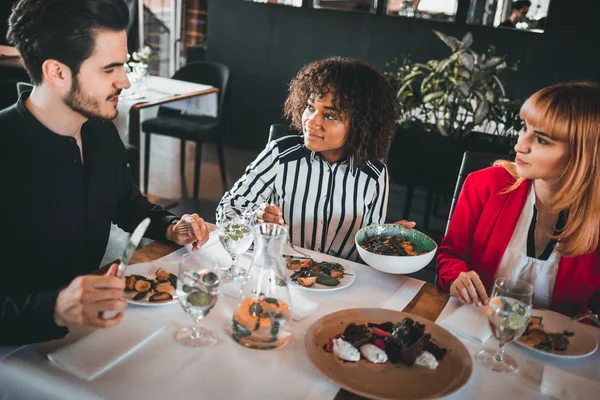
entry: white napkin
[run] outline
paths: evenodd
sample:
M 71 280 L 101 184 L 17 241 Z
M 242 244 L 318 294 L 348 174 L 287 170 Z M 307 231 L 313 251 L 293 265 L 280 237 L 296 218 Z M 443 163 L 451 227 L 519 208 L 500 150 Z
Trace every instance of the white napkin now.
M 381 308 L 389 309 L 398 311 L 402 311 L 419 292 L 425 283 L 424 281 L 423 281 L 408 277 L 403 277 L 403 281 L 401 282 L 400 287 L 395 294 L 381 304 Z
M 448 316 L 440 321 L 438 324 L 454 333 L 463 337 L 483 343 L 487 341 L 492 334 L 488 319 L 485 311 L 485 307 L 477 307 L 471 304 L 461 305 Z M 456 302 L 460 303 L 455 298 L 451 297 L 446 307 L 456 307 Z
M 156 324 L 146 318 L 138 316 L 132 313 L 126 313 L 120 324 L 112 328 L 97 330 L 77 341 L 52 352 L 47 355 L 48 359 L 57 366 L 83 379 L 92 380 L 118 363 L 139 349 L 163 331 L 166 326 Z
M 578 376 L 561 369 L 554 367 L 547 363 L 544 367 L 544 371 L 540 390 L 542 394 L 547 394 L 557 399 L 580 400 L 598 398 L 598 393 L 600 393 L 600 382 Z

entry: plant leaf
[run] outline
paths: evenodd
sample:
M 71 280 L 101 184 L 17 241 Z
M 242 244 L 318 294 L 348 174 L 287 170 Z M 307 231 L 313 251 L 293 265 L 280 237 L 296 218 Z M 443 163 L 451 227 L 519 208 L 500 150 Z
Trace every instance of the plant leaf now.
M 441 72 L 448 67 L 448 66 L 452 61 L 452 60 L 448 58 L 439 62 L 439 63 L 436 68 L 436 71 Z
M 487 90 L 485 94 L 485 97 L 487 101 L 493 104 L 494 103 L 496 103 L 496 96 L 493 90 Z
M 503 62 L 504 62 L 504 57 L 495 56 L 485 62 L 483 66 L 484 69 L 493 68 L 499 65 Z
M 448 134 L 445 127 L 444 126 L 441 122 L 441 121 L 438 120 L 436 123 L 437 128 L 440 134 L 443 136 L 447 137 L 448 135 Z
M 430 93 L 423 97 L 423 103 L 427 103 L 439 98 L 443 96 L 444 95 L 444 91 L 438 91 Z
M 443 33 L 436 30 L 433 30 L 434 34 L 448 46 L 452 51 L 452 52 L 456 51 L 457 47 L 457 39 L 448 36 Z
M 459 68 L 458 73 L 459 76 L 468 80 L 471 78 L 471 75 L 469 71 L 465 68 Z
M 475 60 L 473 55 L 470 53 L 465 52 L 460 55 L 459 58 L 460 63 L 468 70 L 471 71 L 474 69 L 474 64 Z
M 473 118 L 473 124 L 478 125 L 485 120 L 486 117 L 489 112 L 489 104 L 487 101 L 483 101 L 478 104 L 478 105 Z
M 473 43 L 473 36 L 471 32 L 466 33 L 462 39 L 462 42 L 464 46 L 465 49 L 468 49 Z
M 506 93 L 503 85 L 499 78 L 495 75 L 492 75 L 492 78 L 495 80 L 499 87 L 502 93 L 502 96 L 505 97 L 506 97 Z
M 460 92 L 466 97 L 468 97 L 470 93 L 470 89 L 468 84 L 464 81 L 460 80 L 462 81 L 459 81 L 457 87 Z

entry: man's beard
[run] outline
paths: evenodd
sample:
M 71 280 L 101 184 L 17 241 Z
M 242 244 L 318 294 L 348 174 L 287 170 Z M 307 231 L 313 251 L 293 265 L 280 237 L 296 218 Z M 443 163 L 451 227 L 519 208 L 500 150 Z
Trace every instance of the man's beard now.
M 101 106 L 98 100 L 83 93 L 80 89 L 78 77 L 75 76 L 69 93 L 65 99 L 65 103 L 74 111 L 89 119 L 99 119 L 107 121 L 117 118 L 118 112 L 115 112 L 114 115 L 105 115 L 100 113 Z M 120 89 L 117 92 L 107 98 L 107 100 L 120 94 Z

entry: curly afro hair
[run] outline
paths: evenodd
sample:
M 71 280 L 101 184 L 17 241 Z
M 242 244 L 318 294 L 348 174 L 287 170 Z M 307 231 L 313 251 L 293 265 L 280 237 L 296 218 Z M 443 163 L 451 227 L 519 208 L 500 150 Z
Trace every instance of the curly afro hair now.
M 291 82 L 289 88 L 289 93 L 284 106 L 284 115 L 291 120 L 295 129 L 302 133 L 302 116 L 310 98 L 319 98 L 332 91 L 333 103 L 348 122 L 349 130 L 345 143 L 345 155 L 354 155 L 354 161 L 359 167 L 368 161 L 385 159 L 391 138 L 395 130 L 397 111 L 392 88 L 388 79 L 372 66 L 360 60 L 340 57 L 332 57 L 313 62 L 303 67 Z

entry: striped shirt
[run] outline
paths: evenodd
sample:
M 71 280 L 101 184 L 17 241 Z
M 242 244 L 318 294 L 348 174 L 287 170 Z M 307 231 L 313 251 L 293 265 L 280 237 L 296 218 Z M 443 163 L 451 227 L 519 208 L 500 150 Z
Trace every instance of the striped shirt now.
M 355 234 L 366 225 L 384 223 L 388 198 L 388 177 L 386 165 L 380 161 L 371 161 L 360 167 L 355 167 L 352 156 L 334 164 L 330 164 L 317 153 L 311 151 L 305 147 L 303 137 L 295 135 L 281 138 L 271 142 L 247 168 L 245 173 L 223 197 L 220 204 L 229 203 L 238 207 L 258 208 L 265 201 L 280 208 L 285 222 L 289 226 L 291 242 L 295 245 L 346 259 L 355 260 L 358 256 L 354 243 Z

